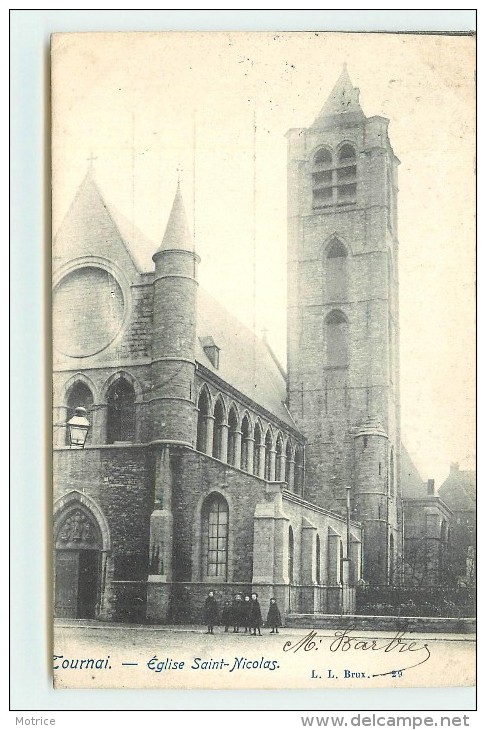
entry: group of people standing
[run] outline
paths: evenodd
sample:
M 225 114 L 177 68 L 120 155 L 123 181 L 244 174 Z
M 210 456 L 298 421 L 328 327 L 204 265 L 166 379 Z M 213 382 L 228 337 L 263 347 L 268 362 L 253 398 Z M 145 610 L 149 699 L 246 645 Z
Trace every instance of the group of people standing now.
M 247 594 L 236 593 L 232 601 L 227 599 L 221 611 L 221 620 L 218 603 L 214 595 L 214 591 L 210 590 L 205 601 L 205 622 L 208 627 L 207 634 L 214 634 L 214 625 L 223 625 L 226 633 L 233 626 L 233 633 L 239 633 L 240 629 L 244 629 L 244 633 L 261 636 L 261 628 L 263 624 L 261 609 L 257 593 Z M 271 598 L 265 626 L 272 629 L 270 633 L 278 633 L 278 629 L 281 625 L 281 616 L 275 598 Z

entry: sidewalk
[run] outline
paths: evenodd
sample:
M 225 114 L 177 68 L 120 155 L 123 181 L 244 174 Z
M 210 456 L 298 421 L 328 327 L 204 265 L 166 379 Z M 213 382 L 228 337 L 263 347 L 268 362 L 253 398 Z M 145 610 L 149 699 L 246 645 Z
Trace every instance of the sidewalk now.
M 304 625 L 283 627 L 279 629 L 279 636 L 302 636 L 307 632 L 315 630 L 320 635 L 333 636 L 336 631 L 341 631 L 352 626 L 352 633 L 356 636 L 372 635 L 377 636 L 382 634 L 392 637 L 401 629 L 406 635 L 411 634 L 417 637 L 428 637 L 434 640 L 446 639 L 453 640 L 453 635 L 461 637 L 461 641 L 475 642 L 475 619 L 467 619 L 474 622 L 474 628 L 459 631 L 430 629 L 422 627 L 418 630 L 394 627 L 383 625 L 381 619 L 390 617 L 369 617 L 375 619 L 374 626 L 362 626 L 353 622 L 353 617 L 332 616 L 327 618 L 340 619 L 337 623 L 328 621 L 326 626 L 321 622 L 308 623 Z M 137 630 L 147 632 L 158 632 L 188 634 L 186 633 L 206 634 L 206 626 L 202 625 L 144 624 L 136 624 L 99 621 L 91 619 L 74 619 L 56 618 L 54 622 L 54 628 L 79 629 L 86 629 L 98 631 L 118 631 Z M 224 627 L 216 626 L 215 634 L 225 636 Z M 262 627 L 262 634 L 269 635 L 269 629 Z M 231 629 L 226 636 L 236 636 Z M 244 630 L 240 631 L 237 636 L 245 636 Z M 377 623 L 382 623 L 378 628 Z

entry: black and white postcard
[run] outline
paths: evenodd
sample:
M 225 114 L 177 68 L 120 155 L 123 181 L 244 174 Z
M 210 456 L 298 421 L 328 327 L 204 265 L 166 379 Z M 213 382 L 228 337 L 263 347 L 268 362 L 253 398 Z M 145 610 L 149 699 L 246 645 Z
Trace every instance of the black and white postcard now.
M 208 688 L 309 689 L 473 686 L 475 682 L 476 572 L 475 379 L 475 39 L 467 35 L 288 32 L 54 33 L 51 46 L 52 100 L 53 621 L 54 625 L 53 680 L 55 688 Z

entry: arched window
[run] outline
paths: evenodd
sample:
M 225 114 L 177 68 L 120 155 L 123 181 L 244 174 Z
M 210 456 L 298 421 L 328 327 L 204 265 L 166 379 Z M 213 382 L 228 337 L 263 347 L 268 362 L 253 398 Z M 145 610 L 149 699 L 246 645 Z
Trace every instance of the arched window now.
M 225 455 L 223 452 L 223 430 L 225 427 L 225 417 L 223 404 L 219 398 L 215 404 L 214 413 L 213 439 L 212 452 L 213 457 L 221 460 L 225 460 Z
M 135 392 L 133 386 L 125 378 L 121 377 L 113 383 L 108 392 L 107 400 L 108 404 L 107 417 L 107 443 L 113 443 L 117 441 L 133 441 L 135 437 Z
M 236 412 L 234 407 L 231 407 L 228 418 L 228 453 L 227 460 L 230 465 L 235 466 L 236 464 L 236 442 L 238 426 L 238 420 Z
M 389 484 L 390 494 L 392 497 L 395 493 L 395 473 L 394 454 L 394 450 L 392 446 L 390 452 L 389 476 Z
M 261 428 L 257 422 L 254 429 L 254 443 L 253 466 L 253 474 L 259 476 L 260 472 L 261 458 L 262 435 Z
M 303 450 L 301 446 L 297 446 L 295 450 L 294 480 L 294 492 L 298 494 L 302 492 L 304 480 L 304 465 Z
M 290 441 L 288 440 L 286 450 L 285 473 L 285 480 L 288 486 L 290 484 L 291 480 L 292 454 L 292 450 Z
M 268 481 L 274 481 L 274 476 L 272 473 L 272 434 L 269 428 L 266 433 L 265 440 L 265 461 L 264 478 Z
M 285 481 L 285 475 L 283 466 L 283 439 L 281 434 L 279 433 L 276 443 L 276 456 L 275 479 L 277 481 Z
M 288 568 L 289 582 L 292 583 L 294 582 L 294 536 L 293 531 L 291 525 L 289 525 L 288 538 Z
M 209 412 L 209 400 L 207 392 L 203 387 L 198 400 L 198 411 L 197 430 L 196 449 L 201 452 L 206 453 L 207 449 L 208 424 Z
M 316 583 L 319 584 L 321 583 L 321 547 L 320 538 L 318 534 L 316 536 L 316 545 L 315 549 L 316 555 L 315 554 L 316 566 Z
M 312 177 L 313 203 L 314 208 L 324 207 L 333 204 L 333 172 L 332 155 L 329 150 L 322 148 L 317 151 L 313 158 Z
M 353 147 L 349 144 L 344 144 L 339 151 L 339 161 L 337 171 L 337 202 L 343 204 L 355 202 L 357 190 L 356 177 L 357 173 L 356 160 L 356 153 Z
M 229 512 L 228 505 L 224 497 L 218 494 L 212 494 L 204 501 L 202 512 L 202 574 L 204 578 L 217 578 L 227 581 L 228 565 L 228 544 Z
M 341 311 L 333 310 L 327 316 L 325 321 L 326 327 L 326 361 L 328 366 L 341 367 L 346 367 L 348 364 L 348 342 L 349 328 L 347 320 L 345 316 Z
M 249 418 L 245 415 L 242 421 L 242 437 L 241 460 L 240 465 L 242 470 L 248 471 L 249 465 L 249 458 L 251 446 L 251 432 Z
M 69 391 L 67 399 L 67 414 L 66 421 L 70 420 L 74 415 L 75 407 L 84 407 L 88 413 L 88 420 L 92 421 L 91 414 L 93 402 L 94 402 L 93 395 L 89 387 L 81 381 L 76 381 Z M 92 435 L 92 428 L 89 428 L 87 436 L 86 443 L 90 443 Z M 65 428 L 66 444 L 69 445 L 69 437 L 68 428 Z
M 347 300 L 347 251 L 344 245 L 338 239 L 334 239 L 329 246 L 327 250 L 326 261 L 326 298 L 328 302 L 339 302 Z

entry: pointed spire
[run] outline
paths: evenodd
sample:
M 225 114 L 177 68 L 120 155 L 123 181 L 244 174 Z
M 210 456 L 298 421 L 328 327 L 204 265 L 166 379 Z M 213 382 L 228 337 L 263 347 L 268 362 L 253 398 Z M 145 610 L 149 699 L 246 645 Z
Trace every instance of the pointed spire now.
M 156 253 L 167 250 L 178 249 L 192 252 L 194 249 L 194 243 L 190 232 L 181 191 L 180 186 L 180 181 L 178 180 L 176 192 L 164 235 L 161 245 Z
M 337 115 L 354 114 L 364 118 L 364 114 L 359 102 L 359 89 L 353 86 L 347 70 L 347 64 L 344 62 L 342 71 L 334 87 L 315 121 L 313 126 L 319 126 L 328 118 Z

